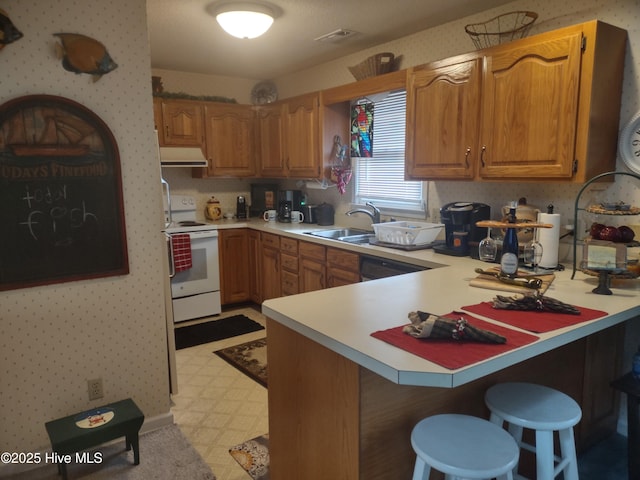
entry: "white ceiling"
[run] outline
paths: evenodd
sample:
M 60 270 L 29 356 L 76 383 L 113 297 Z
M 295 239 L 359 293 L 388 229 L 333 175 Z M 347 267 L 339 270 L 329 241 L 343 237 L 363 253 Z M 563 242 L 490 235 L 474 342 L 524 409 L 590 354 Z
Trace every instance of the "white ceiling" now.
M 280 13 L 271 28 L 264 36 L 254 39 L 237 39 L 225 33 L 205 8 L 211 4 L 228 3 L 234 0 L 147 0 L 148 18 L 152 68 L 263 80 L 271 79 L 403 37 L 419 31 L 505 4 L 512 0 L 272 0 L 268 3 L 260 0 L 254 1 L 271 6 Z M 338 29 L 354 30 L 358 33 L 337 43 L 320 43 L 313 39 Z

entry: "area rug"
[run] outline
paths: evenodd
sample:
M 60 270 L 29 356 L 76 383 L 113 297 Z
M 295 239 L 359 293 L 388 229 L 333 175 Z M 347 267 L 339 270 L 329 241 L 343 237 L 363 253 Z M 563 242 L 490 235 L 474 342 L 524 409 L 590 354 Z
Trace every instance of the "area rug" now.
M 146 480 L 150 479 L 163 480 L 216 480 L 210 468 L 186 438 L 177 425 L 173 424 L 141 435 L 139 439 L 140 457 L 140 465 L 133 465 L 133 451 L 125 451 L 125 439 L 88 452 L 88 458 L 97 458 L 100 453 L 100 463 L 72 463 L 67 466 L 68 478 L 88 480 Z M 7 480 L 61 480 L 54 462 L 40 468 L 8 477 Z
M 181 349 L 228 338 L 264 329 L 263 326 L 243 315 L 236 315 L 220 319 L 204 323 L 183 327 L 175 328 L 175 337 L 176 349 Z
M 268 433 L 235 446 L 229 449 L 229 453 L 250 476 L 254 480 L 269 480 L 269 463 L 268 440 Z
M 258 340 L 248 342 L 213 352 L 231 365 L 262 385 L 267 388 L 267 363 L 266 348 L 267 350 L 266 337 Z

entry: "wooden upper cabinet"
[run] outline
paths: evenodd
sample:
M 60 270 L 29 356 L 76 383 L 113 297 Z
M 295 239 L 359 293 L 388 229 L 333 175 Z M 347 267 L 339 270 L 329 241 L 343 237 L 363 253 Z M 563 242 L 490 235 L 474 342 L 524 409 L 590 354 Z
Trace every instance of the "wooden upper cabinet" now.
M 252 176 L 256 175 L 255 146 L 255 113 L 252 107 L 248 105 L 217 103 L 206 103 L 205 110 L 206 154 L 208 161 L 208 176 L 231 176 L 235 177 Z
M 428 68 L 414 68 L 409 75 L 407 89 L 406 164 L 406 176 L 407 180 L 428 178 L 449 179 L 473 179 L 475 172 L 475 166 L 479 157 L 479 132 L 481 72 L 480 59 L 475 58 L 450 64 L 445 61 L 441 65 Z
M 556 39 L 504 50 L 485 57 L 484 62 L 485 75 L 483 90 L 483 102 L 480 175 L 486 178 L 527 177 L 570 178 L 573 174 L 574 151 L 580 79 L 582 34 L 577 32 Z
M 615 169 L 619 116 L 627 33 L 623 30 L 595 20 L 418 67 L 409 72 L 408 89 L 406 177 L 413 180 L 454 179 L 474 179 L 524 181 L 546 180 L 582 183 L 598 174 Z
M 268 105 L 258 107 L 258 135 L 260 163 L 260 173 L 262 177 L 283 178 L 319 178 L 322 174 L 322 167 L 319 93 L 315 92 Z
M 259 107 L 257 112 L 258 132 L 257 137 L 260 167 L 260 174 L 264 177 L 278 178 L 287 176 L 285 145 L 284 140 L 284 104 L 280 103 L 275 103 L 270 105 L 264 105 Z
M 321 176 L 322 166 L 320 138 L 319 93 L 313 93 L 286 100 L 285 126 L 286 164 L 289 177 L 300 178 L 317 178 Z
M 162 127 L 159 131 L 160 144 L 163 146 L 192 146 L 203 147 L 205 140 L 203 121 L 204 117 L 204 109 L 202 103 L 194 101 L 184 100 L 175 100 L 162 100 L 160 104 L 161 118 L 161 122 Z

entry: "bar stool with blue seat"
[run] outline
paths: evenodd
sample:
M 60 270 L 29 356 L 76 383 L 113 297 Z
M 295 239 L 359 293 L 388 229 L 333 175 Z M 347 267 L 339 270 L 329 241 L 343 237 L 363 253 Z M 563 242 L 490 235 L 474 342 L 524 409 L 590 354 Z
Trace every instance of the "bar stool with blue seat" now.
M 573 427 L 580 421 L 582 414 L 580 407 L 571 397 L 557 390 L 537 384 L 512 382 L 497 384 L 488 389 L 485 395 L 485 402 L 491 413 L 490 421 L 502 427 L 504 422 L 508 422 L 508 429 L 520 447 L 536 454 L 536 464 L 537 480 L 552 480 L 562 471 L 564 480 L 578 480 L 578 472 Z M 524 428 L 535 431 L 535 446 L 522 441 L 522 437 Z M 554 434 L 558 431 L 560 447 L 560 458 L 554 454 Z M 514 478 L 524 478 L 517 474 L 517 465 L 514 471 Z
M 446 479 L 486 479 L 513 480 L 512 471 L 518 462 L 519 448 L 511 435 L 501 428 L 484 419 L 466 415 L 452 414 L 442 414 L 425 418 L 416 424 L 411 433 L 411 444 L 417 456 L 412 480 L 428 480 L 432 468 L 446 474 Z

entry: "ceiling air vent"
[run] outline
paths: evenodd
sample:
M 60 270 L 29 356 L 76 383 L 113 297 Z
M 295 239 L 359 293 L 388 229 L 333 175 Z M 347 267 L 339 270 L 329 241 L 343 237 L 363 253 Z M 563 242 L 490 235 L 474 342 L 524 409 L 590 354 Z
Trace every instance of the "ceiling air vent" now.
M 341 41 L 352 36 L 357 35 L 355 34 L 359 33 L 351 30 L 342 29 L 338 29 L 331 32 L 320 36 L 314 39 L 315 41 L 329 43 L 336 43 Z

